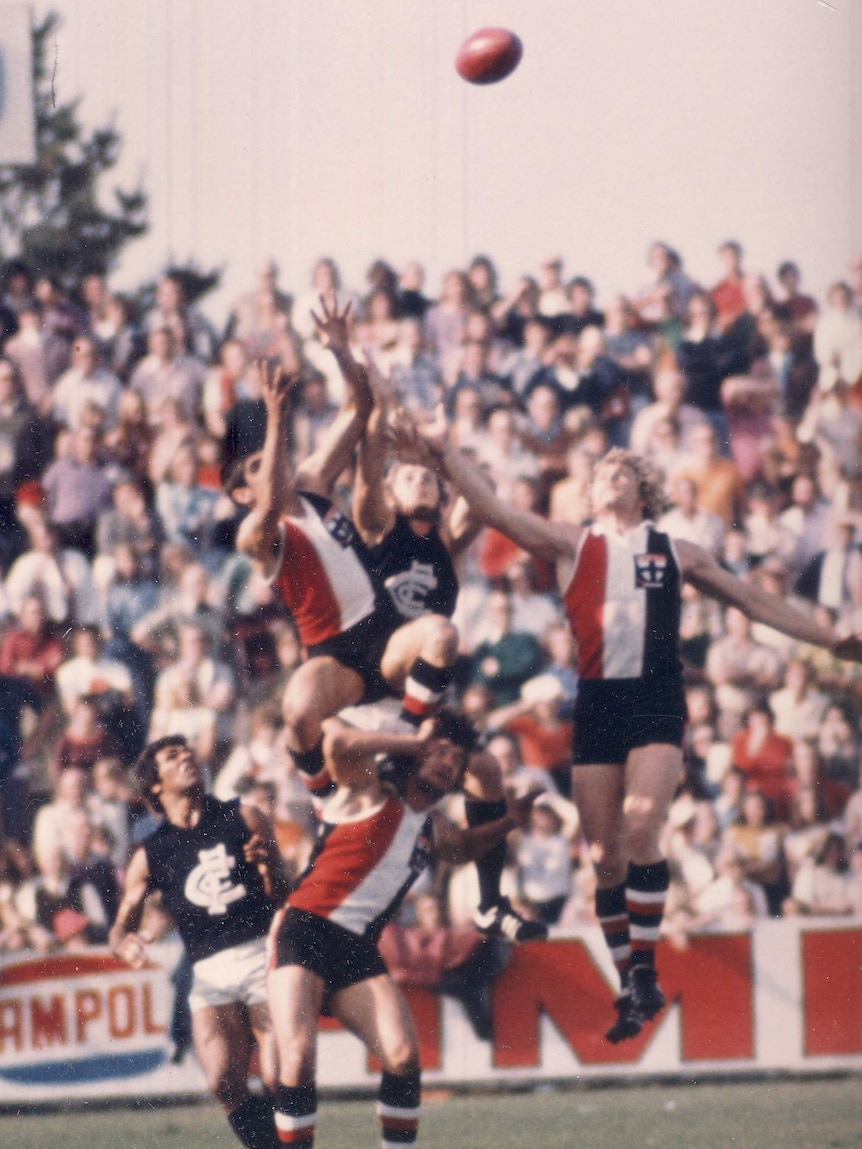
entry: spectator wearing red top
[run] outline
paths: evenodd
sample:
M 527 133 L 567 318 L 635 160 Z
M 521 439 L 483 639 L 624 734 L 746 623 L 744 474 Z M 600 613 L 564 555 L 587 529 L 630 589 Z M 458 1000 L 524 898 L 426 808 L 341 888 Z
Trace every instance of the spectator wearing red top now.
M 573 730 L 572 723 L 563 719 L 560 712 L 564 701 L 564 691 L 559 679 L 550 674 L 543 674 L 526 681 L 521 688 L 519 700 L 495 711 L 489 716 L 488 730 L 504 730 L 517 738 L 523 766 L 549 772 L 562 793 L 570 793 L 571 750 Z
M 710 297 L 716 310 L 718 328 L 724 332 L 747 308 L 743 286 L 744 274 L 742 267 L 743 253 L 741 245 L 736 240 L 729 240 L 719 245 L 718 255 L 723 274 L 721 280 L 710 290 Z
M 31 595 L 24 599 L 18 615 L 18 625 L 7 630 L 0 642 L 0 673 L 25 679 L 43 699 L 53 696 L 54 690 L 54 675 L 65 656 L 62 639 L 48 622 L 42 599 L 37 595 Z
M 773 717 L 767 702 L 756 702 L 749 712 L 745 726 L 731 738 L 732 763 L 746 774 L 748 789 L 759 789 L 772 804 L 777 819 L 784 820 L 789 816 L 795 789 L 795 781 L 791 769 L 793 746 L 792 740 L 775 733 Z

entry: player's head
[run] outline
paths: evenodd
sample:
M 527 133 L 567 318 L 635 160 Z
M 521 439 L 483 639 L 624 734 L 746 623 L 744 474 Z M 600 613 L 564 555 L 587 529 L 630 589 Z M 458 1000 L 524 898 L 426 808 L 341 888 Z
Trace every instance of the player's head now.
M 166 785 L 172 789 L 174 785 L 181 789 L 192 789 L 201 783 L 200 769 L 193 751 L 183 735 L 170 735 L 154 741 L 147 746 L 134 764 L 133 773 L 141 794 L 156 811 L 163 812 L 161 795 Z
M 260 469 L 263 455 L 262 451 L 258 451 L 243 458 L 233 461 L 222 469 L 222 488 L 224 493 L 240 506 L 249 507 L 253 506 L 256 500 Z
M 612 448 L 597 465 L 592 481 L 591 498 L 593 514 L 598 514 L 604 511 L 624 512 L 628 514 L 639 513 L 642 518 L 655 519 L 669 506 L 660 477 L 650 465 L 639 456 L 622 448 Z
M 388 473 L 387 482 L 395 511 L 408 517 L 434 523 L 438 522 L 447 497 L 445 490 L 434 470 L 422 463 L 410 461 L 397 461 Z
M 462 781 L 471 754 L 478 742 L 478 733 L 469 721 L 454 710 L 443 708 L 438 713 L 435 720 L 435 734 L 428 743 L 419 759 L 413 775 L 416 788 L 423 794 L 439 799 L 458 788 Z

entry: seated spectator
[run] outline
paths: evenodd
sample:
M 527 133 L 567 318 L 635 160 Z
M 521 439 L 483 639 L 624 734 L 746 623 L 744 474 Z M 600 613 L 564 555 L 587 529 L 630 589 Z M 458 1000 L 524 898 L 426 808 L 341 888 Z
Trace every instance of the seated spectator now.
M 668 417 L 674 417 L 679 425 L 681 445 L 687 452 L 693 430 L 707 422 L 703 412 L 686 401 L 688 386 L 684 374 L 673 366 L 661 365 L 656 371 L 653 385 L 655 401 L 642 408 L 635 417 L 630 434 L 630 448 L 638 454 L 644 453 L 651 438 L 655 424 Z
M 212 763 L 214 748 L 222 755 L 231 737 L 232 715 L 235 699 L 235 682 L 231 669 L 212 655 L 212 644 L 206 628 L 194 622 L 189 621 L 179 625 L 177 659 L 158 674 L 155 689 L 155 703 L 149 740 L 173 733 L 185 733 L 190 739 L 199 738 L 203 744 L 212 737 L 213 743 L 209 754 L 201 755 L 203 760 Z M 188 726 L 194 732 L 191 736 L 186 729 L 170 729 L 178 724 Z
M 833 372 L 821 370 L 818 382 L 797 431 L 797 439 L 804 444 L 814 444 L 818 449 L 822 459 L 820 469 L 821 483 L 827 495 L 833 496 L 840 480 L 858 483 L 862 475 L 862 413 L 851 404 L 851 388 L 856 378 L 845 380 Z M 862 352 L 861 348 L 858 369 L 862 375 Z M 830 474 L 830 486 L 826 485 L 824 474 Z
M 289 317 L 292 303 L 291 297 L 278 287 L 278 266 L 274 260 L 267 258 L 258 267 L 255 289 L 240 296 L 231 310 L 226 329 L 226 342 L 222 349 L 230 343 L 237 343 L 253 354 L 257 352 L 261 339 L 271 333 L 273 309 L 277 315 Z
M 219 357 L 219 362 L 208 370 L 204 380 L 201 403 L 204 424 L 211 434 L 221 440 L 225 434 L 225 420 L 227 413 L 244 392 L 243 382 L 249 365 L 249 360 L 242 343 L 235 339 L 229 339 L 222 346 Z
M 533 380 L 538 373 L 542 371 L 550 338 L 548 323 L 536 315 L 527 318 L 523 324 L 523 333 L 521 341 L 501 360 L 501 372 L 508 381 L 510 390 L 519 400 L 530 388 Z
M 783 908 L 784 916 L 849 916 L 854 908 L 851 892 L 848 854 L 843 836 L 834 832 L 828 834 L 815 858 L 804 861 L 800 867 L 793 882 L 791 895 L 785 902 Z
M 382 933 L 379 946 L 391 976 L 397 984 L 406 987 L 419 987 L 459 999 L 477 1036 L 489 1042 L 493 1036 L 492 984 L 509 962 L 507 946 L 495 939 L 485 938 L 471 925 L 451 926 L 444 921 L 440 902 L 434 894 L 424 893 L 416 897 L 416 924 L 411 927 L 392 922 Z
M 55 677 L 57 669 L 64 660 L 65 652 L 61 635 L 55 625 L 47 619 L 42 597 L 31 593 L 23 599 L 17 615 L 17 624 L 7 629 L 0 639 L 0 674 L 21 678 L 29 684 L 44 704 L 55 696 Z
M 134 368 L 129 381 L 130 389 L 140 394 L 144 400 L 150 425 L 159 430 L 164 418 L 163 409 L 165 400 L 172 400 L 178 404 L 183 416 L 189 420 L 194 420 L 199 410 L 206 366 L 200 360 L 183 353 L 172 329 L 166 326 L 158 326 L 150 329 L 147 341 L 148 353 Z
M 96 534 L 97 558 L 93 570 L 102 573 L 98 583 L 104 587 L 113 572 L 113 557 L 117 548 L 123 545 L 131 548 L 137 557 L 142 570 L 151 575 L 155 573 L 158 564 L 157 545 L 161 538 L 161 526 L 148 506 L 140 480 L 128 478 L 118 481 L 112 492 L 112 507 L 101 514 L 97 522 Z
M 103 438 L 102 455 L 109 468 L 115 469 L 139 482 L 147 482 L 149 477 L 150 454 L 156 437 L 155 430 L 148 421 L 144 397 L 136 391 L 125 389 L 119 397 L 117 422 L 115 426 L 107 430 Z
M 693 429 L 689 440 L 691 451 L 691 460 L 681 465 L 675 474 L 677 479 L 686 478 L 695 483 L 698 493 L 698 507 L 718 516 L 727 528 L 740 521 L 745 495 L 745 481 L 739 469 L 733 461 L 720 455 L 718 440 L 712 426 L 702 425 Z
M 341 313 L 348 304 L 355 305 L 356 299 L 342 287 L 340 271 L 335 261 L 327 256 L 317 260 L 312 270 L 311 284 L 308 290 L 297 295 L 292 310 L 293 327 L 301 340 L 307 341 L 316 339 L 316 326 L 312 312 L 320 313 L 320 301 L 323 297 L 330 309 L 337 308 Z
M 548 517 L 555 522 L 568 522 L 581 526 L 591 515 L 590 490 L 596 458 L 592 452 L 587 450 L 580 444 L 571 448 L 567 456 L 567 476 L 554 484 L 550 493 Z
M 72 303 L 59 277 L 53 274 L 42 274 L 36 280 L 34 286 L 34 296 L 41 313 L 42 330 L 45 341 L 46 364 L 49 383 L 53 384 L 68 367 L 70 363 L 72 346 L 76 338 L 87 332 L 87 317 L 83 310 Z
M 530 916 L 550 926 L 558 924 L 565 904 L 570 894 L 572 874 L 571 835 L 567 832 L 562 818 L 549 800 L 541 799 L 534 804 L 530 812 L 528 828 L 519 834 L 515 850 L 517 879 L 520 901 L 530 910 Z M 577 831 L 577 818 L 573 827 Z
M 216 340 L 212 327 L 201 312 L 193 306 L 188 297 L 182 273 L 169 271 L 162 276 L 157 284 L 155 305 L 146 318 L 146 327 L 149 333 L 156 330 L 168 330 L 172 335 L 177 348 L 181 354 L 195 357 L 202 362 L 210 362 L 215 358 Z
M 489 730 L 486 726 L 485 731 L 487 738 L 487 750 L 496 760 L 500 768 L 504 788 L 518 796 L 539 788 L 547 792 L 556 793 L 556 786 L 549 772 L 524 765 L 521 758 L 518 739 L 510 732 Z M 489 717 L 491 712 L 489 708 L 485 718 Z M 469 701 L 466 710 L 470 710 Z
M 775 719 L 774 727 L 777 734 L 795 740 L 810 740 L 816 738 L 828 699 L 826 695 L 816 689 L 813 673 L 808 663 L 800 659 L 790 659 L 785 671 L 783 687 L 769 695 L 769 707 Z
M 328 391 L 325 377 L 317 372 L 308 372 L 304 378 L 300 395 L 296 402 L 293 417 L 293 459 L 295 464 L 309 457 L 319 444 L 323 432 L 332 424 L 339 407 L 332 401 Z
M 791 503 L 779 516 L 780 525 L 790 534 L 792 545 L 786 558 L 788 569 L 792 578 L 797 578 L 813 559 L 826 548 L 832 510 L 830 502 L 822 494 L 814 477 L 806 473 L 799 473 L 793 480 L 791 490 Z
M 56 775 L 49 801 L 39 806 L 34 817 L 31 838 L 31 850 L 35 857 L 55 848 L 67 854 L 73 811 L 88 809 L 88 802 L 92 789 L 92 783 L 89 771 L 74 766 Z
M 780 916 L 782 904 L 788 892 L 782 845 L 783 831 L 775 822 L 769 802 L 761 791 L 755 789 L 746 791 L 742 801 L 741 815 L 738 820 L 724 831 L 723 842 L 737 852 L 742 861 L 746 878 L 760 887 L 765 895 L 770 915 L 774 917 Z
M 51 457 L 51 429 L 25 397 L 20 370 L 9 358 L 0 358 L 0 443 L 4 444 L 0 456 L 0 574 L 5 574 L 14 558 L 25 549 L 24 532 L 17 518 L 15 496 L 22 483 L 38 479 Z
M 401 316 L 422 320 L 432 301 L 423 294 L 425 275 L 424 267 L 416 260 L 407 263 L 402 270 L 398 278 L 398 309 Z
M 120 703 L 130 704 L 132 700 L 132 681 L 127 667 L 105 655 L 103 642 L 99 628 L 91 624 L 82 624 L 74 629 L 71 640 L 71 656 L 57 667 L 55 678 L 56 689 L 65 714 L 70 717 L 78 700 L 84 696 L 90 696 L 114 694 Z
M 541 635 L 542 644 L 547 654 L 548 662 L 544 669 L 543 673 L 556 678 L 560 685 L 562 693 L 561 717 L 567 720 L 571 719 L 578 688 L 577 659 L 577 647 L 570 626 L 566 623 L 556 622 L 551 626 L 546 628 Z
M 766 701 L 760 701 L 749 709 L 744 727 L 735 733 L 730 741 L 733 765 L 745 773 L 747 789 L 759 792 L 768 800 L 777 819 L 783 822 L 789 815 L 797 782 L 790 769 L 793 746 L 791 740 L 775 733 L 772 713 Z
M 27 920 L 18 908 L 16 902 L 17 893 L 22 883 L 32 872 L 32 865 L 29 857 L 24 849 L 10 838 L 4 838 L 0 832 L 0 955 L 7 953 L 14 953 L 27 948 L 34 944 L 30 937 Z
M 507 380 L 491 368 L 491 346 L 487 341 L 469 340 L 462 344 L 458 353 L 451 356 L 452 374 L 448 377 L 444 375 L 445 390 L 444 401 L 447 415 L 452 417 L 455 412 L 457 397 L 464 388 L 477 393 L 481 401 L 483 413 L 488 417 L 496 408 L 512 406 L 514 397 L 508 387 Z
M 139 327 L 132 320 L 130 302 L 121 294 L 109 294 L 105 299 L 101 318 L 92 330 L 101 362 L 125 384 L 128 380 L 135 365 L 145 353 L 145 338 Z
M 680 319 L 684 316 L 690 300 L 696 289 L 695 284 L 683 270 L 679 255 L 666 242 L 656 241 L 650 245 L 647 255 L 647 264 L 650 270 L 649 280 L 634 294 L 631 306 L 640 323 L 648 327 L 660 327 L 669 319 Z
M 658 521 L 658 529 L 667 533 L 674 539 L 682 539 L 702 547 L 718 558 L 722 553 L 725 535 L 725 524 L 719 516 L 698 506 L 698 487 L 693 479 L 678 475 L 670 482 L 670 494 L 674 504 L 672 508 L 664 513 Z
M 748 878 L 744 858 L 731 846 L 724 846 L 717 855 L 715 864 L 716 878 L 699 895 L 695 904 L 695 915 L 691 923 L 692 927 L 702 931 L 737 931 L 751 929 L 756 922 L 768 916 L 768 904 L 761 884 Z
M 473 305 L 485 311 L 490 313 L 499 301 L 498 286 L 498 273 L 495 265 L 489 256 L 482 254 L 478 254 L 472 257 L 467 269 L 467 277 L 471 288 Z
M 791 533 L 779 518 L 779 500 L 775 490 L 763 482 L 755 482 L 749 488 L 747 500 L 747 511 L 743 520 L 746 556 L 751 564 L 757 564 L 774 557 L 784 562 L 794 553 L 795 541 Z
M 386 360 L 390 373 L 390 381 L 398 403 L 409 410 L 432 411 L 443 395 L 443 377 L 435 358 L 425 350 L 422 323 L 418 317 L 403 318 L 399 323 L 397 342 L 388 354 Z
M 175 649 L 180 626 L 187 620 L 205 628 L 216 650 L 220 649 L 223 640 L 224 628 L 223 612 L 214 602 L 215 591 L 206 568 L 200 562 L 182 561 L 177 586 L 164 586 L 166 579 L 162 579 L 162 599 L 155 609 L 138 620 L 130 630 L 131 642 L 152 654 L 163 655 Z
M 543 674 L 528 680 L 521 685 L 519 699 L 492 712 L 488 718 L 487 730 L 503 730 L 517 737 L 522 762 L 525 766 L 549 773 L 562 794 L 569 795 L 573 729 L 572 723 L 561 718 L 563 691 L 558 679 L 550 675 Z
M 788 828 L 783 841 L 783 848 L 788 880 L 792 886 L 802 866 L 816 858 L 830 833 L 830 825 L 816 789 L 809 786 L 799 788 L 795 794 L 788 823 Z
M 47 518 L 56 528 L 62 546 L 79 550 L 91 560 L 96 554 L 95 530 L 98 516 L 110 507 L 113 485 L 99 454 L 101 436 L 96 427 L 81 424 L 71 435 L 69 456 L 59 456 L 47 469 L 42 478 L 42 485 L 45 492 Z
M 565 314 L 569 311 L 570 303 L 565 287 L 563 276 L 564 261 L 560 256 L 554 255 L 545 258 L 540 262 L 538 282 L 540 293 L 538 304 L 538 311 L 542 316 L 552 319 Z
M 158 484 L 156 491 L 156 507 L 167 541 L 186 546 L 193 553 L 199 554 L 204 562 L 214 560 L 213 548 L 217 505 L 220 497 L 217 493 L 200 485 L 198 481 L 198 461 L 193 448 L 185 446 L 176 452 L 169 471 L 169 477 Z
M 51 381 L 49 377 L 48 338 L 43 329 L 41 309 L 35 303 L 31 303 L 18 314 L 18 331 L 4 342 L 3 353 L 21 373 L 26 400 L 43 417 L 50 417 L 51 403 Z
M 526 418 L 519 427 L 521 441 L 525 449 L 535 456 L 539 471 L 546 485 L 566 475 L 566 455 L 572 438 L 563 421 L 559 398 L 554 389 L 540 384 L 531 390 L 526 405 Z
M 774 415 L 778 415 L 781 395 L 779 382 L 767 357 L 755 359 L 748 374 L 727 377 L 721 385 L 721 399 L 726 415 L 731 456 L 747 484 L 762 476 L 763 453 L 772 440 Z
M 524 478 L 539 478 L 539 467 L 536 455 L 523 447 L 515 414 L 510 408 L 495 408 L 486 416 L 485 433 L 477 447 L 477 461 L 486 468 L 500 497 L 508 499 L 511 494 L 511 488 L 514 480 Z
M 829 546 L 810 560 L 795 582 L 795 592 L 810 601 L 831 609 L 839 615 L 847 615 L 862 604 L 862 549 L 857 535 L 858 517 L 855 513 L 840 512 L 835 515 L 829 535 Z
M 113 846 L 112 834 L 105 827 L 95 825 L 84 809 L 71 814 L 71 828 L 67 859 L 70 865 L 72 883 L 89 885 L 97 892 L 108 924 L 114 921 L 118 907 L 120 891 L 120 876 L 109 854 Z
M 848 707 L 838 702 L 833 702 L 826 707 L 817 733 L 816 746 L 821 761 L 821 776 L 824 781 L 840 786 L 846 800 L 857 787 L 860 780 L 860 755 L 862 751 L 862 740 L 859 733 L 858 721 L 851 714 Z
M 713 685 L 717 702 L 722 712 L 721 725 L 723 735 L 728 739 L 740 725 L 743 715 L 764 691 L 776 690 L 781 683 L 783 660 L 778 652 L 752 640 L 750 622 L 740 610 L 730 607 L 725 613 L 726 635 L 714 641 L 708 652 L 705 668 L 706 679 Z
M 101 828 L 109 833 L 111 844 L 108 851 L 115 867 L 122 872 L 129 859 L 131 820 L 131 807 L 134 796 L 128 777 L 119 757 L 102 756 L 94 765 L 91 772 L 92 791 L 87 800 L 87 808 L 94 831 Z
M 855 382 L 860 373 L 860 356 L 862 352 L 862 317 L 854 303 L 852 291 L 848 284 L 840 281 L 832 284 L 827 293 L 827 304 L 816 321 L 813 338 L 815 358 L 820 369 L 822 380 L 824 372 L 831 370 L 849 383 Z
M 103 757 L 116 757 L 121 750 L 117 741 L 100 720 L 99 702 L 96 696 L 84 694 L 78 697 L 73 704 L 65 729 L 57 743 L 55 761 L 56 771 L 61 772 L 74 768 L 91 772 L 95 764 Z
M 73 344 L 71 366 L 57 381 L 52 390 L 52 415 L 56 423 L 64 425 L 74 432 L 79 428 L 88 405 L 96 406 L 103 414 L 105 428 L 113 427 L 117 423 L 118 413 L 118 404 L 122 389 L 120 381 L 114 373 L 99 364 L 97 345 L 92 336 L 80 335 Z
M 490 592 L 487 602 L 487 636 L 476 646 L 471 657 L 471 681 L 489 687 L 497 707 L 510 704 L 518 700 L 521 686 L 541 669 L 545 657 L 537 639 L 527 633 L 511 631 L 511 598 L 507 592 L 498 590 Z
M 27 922 L 31 936 L 36 935 L 37 950 L 56 949 L 78 950 L 88 945 L 104 943 L 107 938 L 109 920 L 98 892 L 88 881 L 75 878 L 71 864 L 59 846 L 35 852 L 37 875 L 23 883 L 16 896 L 16 906 Z

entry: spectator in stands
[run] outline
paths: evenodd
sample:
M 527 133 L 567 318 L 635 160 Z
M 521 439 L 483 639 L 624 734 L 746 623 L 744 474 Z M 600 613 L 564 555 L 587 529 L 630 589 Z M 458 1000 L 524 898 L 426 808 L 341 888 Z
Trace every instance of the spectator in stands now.
M 46 950 L 57 948 L 75 950 L 87 945 L 106 942 L 109 922 L 98 892 L 91 883 L 74 876 L 71 864 L 62 850 L 56 846 L 42 849 L 35 853 L 38 875 L 23 883 L 16 896 L 16 906 L 27 922 L 30 934 L 36 942 L 37 949 Z
M 61 636 L 56 627 L 47 619 L 43 599 L 38 594 L 29 594 L 22 599 L 16 625 L 9 627 L 0 639 L 0 673 L 24 679 L 44 702 L 54 695 L 56 670 L 64 659 L 64 648 Z
M 34 285 L 34 296 L 40 312 L 46 371 L 49 384 L 53 385 L 70 364 L 72 346 L 77 337 L 87 332 L 87 315 L 72 303 L 58 277 L 50 274 L 38 277 Z
M 16 492 L 22 483 L 38 479 L 51 456 L 51 431 L 48 424 L 26 398 L 20 369 L 10 358 L 0 358 L 0 443 L 4 444 L 0 456 L 0 572 L 5 573 L 9 564 L 24 547 L 22 528 L 16 516 Z
M 666 242 L 656 241 L 650 245 L 647 255 L 647 264 L 650 270 L 648 282 L 638 290 L 632 301 L 633 310 L 643 325 L 659 328 L 669 319 L 681 319 L 685 314 L 689 301 L 696 288 L 694 283 L 684 271 L 678 254 Z
M 425 351 L 422 323 L 418 318 L 408 317 L 400 321 L 397 340 L 388 357 L 391 385 L 399 404 L 405 408 L 430 412 L 443 395 L 443 377 L 435 358 Z
M 759 791 L 770 803 L 774 816 L 780 821 L 786 820 L 789 815 L 797 783 L 791 771 L 792 745 L 791 740 L 775 732 L 772 713 L 766 701 L 758 701 L 748 712 L 744 726 L 732 736 L 730 743 L 733 765 L 745 773 L 747 789 Z
M 88 405 L 93 405 L 103 413 L 105 429 L 115 426 L 118 418 L 118 404 L 122 389 L 119 378 L 111 371 L 99 364 L 97 345 L 92 336 L 82 335 L 77 338 L 72 346 L 71 365 L 55 383 L 52 392 L 52 414 L 55 421 L 75 431 L 79 428 Z
M 398 279 L 398 298 L 399 314 L 403 317 L 415 318 L 421 321 L 432 302 L 423 293 L 425 276 L 424 267 L 417 261 L 410 261 L 405 265 Z
M 821 493 L 816 480 L 812 475 L 803 472 L 796 475 L 792 483 L 790 504 L 779 516 L 781 526 L 787 530 L 792 539 L 792 548 L 786 558 L 786 565 L 791 576 L 796 578 L 818 554 L 825 549 L 832 509 L 829 502 Z
M 847 384 L 854 384 L 862 371 L 862 315 L 854 304 L 853 292 L 846 282 L 834 282 L 827 291 L 827 305 L 817 320 L 814 330 L 814 355 L 821 372 L 820 385 L 823 386 L 824 372 L 842 378 Z
M 571 891 L 572 873 L 572 839 L 578 828 L 576 812 L 571 826 L 566 826 L 552 799 L 544 796 L 531 809 L 527 829 L 519 834 L 515 850 L 517 882 L 520 902 L 531 916 L 550 926 L 557 925 Z
M 678 468 L 675 478 L 688 478 L 697 485 L 699 507 L 716 515 L 729 527 L 741 521 L 742 511 L 745 494 L 745 481 L 736 464 L 719 453 L 719 442 L 713 427 L 705 424 L 692 429 L 690 437 L 691 460 Z
M 783 840 L 783 849 L 788 880 L 792 886 L 799 871 L 803 864 L 814 860 L 819 853 L 830 831 L 826 812 L 819 800 L 818 791 L 813 787 L 807 786 L 796 791 L 786 833 Z
M 826 707 L 819 725 L 816 743 L 821 762 L 821 777 L 846 789 L 845 800 L 859 784 L 862 747 L 857 721 L 851 714 L 847 706 L 835 700 Z
M 228 413 L 244 392 L 244 381 L 249 364 L 249 358 L 243 345 L 238 339 L 229 339 L 221 346 L 218 363 L 208 369 L 204 381 L 202 395 L 202 411 L 205 424 L 208 430 L 219 439 L 223 439 L 226 432 L 226 418 Z
M 164 419 L 163 407 L 166 400 L 170 399 L 179 403 L 185 417 L 192 422 L 197 418 L 205 375 L 205 368 L 202 361 L 182 352 L 182 344 L 171 326 L 161 325 L 150 328 L 147 341 L 148 353 L 134 368 L 129 381 L 129 387 L 140 394 L 145 401 L 148 421 L 155 428 L 160 428 Z
M 784 916 L 804 915 L 809 916 L 847 916 L 853 912 L 853 903 L 850 887 L 849 862 L 845 841 L 841 834 L 833 832 L 828 834 L 815 858 L 803 861 L 793 882 L 791 896 L 784 902 L 783 909 Z
M 718 326 L 721 331 L 726 331 L 739 316 L 745 311 L 746 303 L 744 288 L 743 253 L 742 247 L 736 240 L 728 240 L 719 246 L 718 255 L 721 272 L 721 280 L 710 290 L 710 297 L 715 309 Z
M 658 523 L 658 528 L 676 538 L 681 538 L 703 547 L 716 557 L 722 555 L 725 533 L 725 524 L 719 516 L 698 506 L 698 485 L 690 478 L 679 475 L 671 481 L 671 494 L 674 506 L 662 515 Z
M 59 456 L 45 471 L 42 482 L 46 497 L 46 508 L 48 519 L 56 528 L 62 545 L 79 550 L 90 559 L 96 554 L 95 536 L 96 520 L 111 504 L 112 483 L 99 457 L 101 434 L 95 427 L 82 424 L 71 434 L 69 456 Z
M 566 311 L 550 319 L 551 328 L 556 334 L 565 331 L 578 336 L 588 327 L 604 328 L 605 314 L 595 307 L 595 290 L 593 284 L 586 276 L 578 275 L 569 281 L 566 287 L 568 306 Z
M 305 342 L 316 340 L 316 326 L 311 311 L 319 311 L 321 298 L 325 299 L 328 308 L 342 312 L 348 305 L 355 306 L 356 299 L 343 288 L 340 271 L 336 262 L 331 257 L 324 257 L 317 260 L 312 270 L 310 288 L 296 296 L 292 312 L 293 327 L 300 338 Z
M 256 288 L 240 296 L 232 308 L 225 331 L 226 342 L 235 342 L 252 353 L 257 353 L 261 338 L 271 334 L 273 312 L 288 319 L 291 311 L 291 297 L 278 287 L 278 266 L 274 259 L 266 258 L 258 267 Z
M 443 380 L 448 384 L 444 400 L 448 414 L 453 416 L 459 392 L 466 389 L 479 394 L 484 415 L 489 415 L 495 408 L 513 406 L 513 397 L 508 388 L 507 380 L 491 368 L 491 346 L 487 341 L 466 340 L 460 348 L 459 352 L 451 355 L 448 361 L 454 372 L 454 379 Z
M 821 368 L 818 382 L 797 431 L 797 437 L 801 443 L 814 443 L 820 451 L 823 462 L 835 476 L 834 482 L 841 479 L 857 484 L 862 475 L 862 413 L 850 404 L 850 381 L 845 380 L 832 368 Z M 862 350 L 860 350 L 859 370 L 862 375 Z
M 559 255 L 552 255 L 542 260 L 539 266 L 538 284 L 539 288 L 538 313 L 544 317 L 552 319 L 565 314 L 569 311 L 570 303 L 565 289 L 563 277 L 564 260 Z
M 216 338 L 212 327 L 202 313 L 188 301 L 182 275 L 168 271 L 157 283 L 155 305 L 145 319 L 148 332 L 165 329 L 171 332 L 178 355 L 191 357 L 202 362 L 213 362 L 216 350 Z
M 782 848 L 783 830 L 776 822 L 769 802 L 761 790 L 751 789 L 744 794 L 740 818 L 724 832 L 723 843 L 735 850 L 742 860 L 746 878 L 760 887 L 765 895 L 770 915 L 774 917 L 780 916 L 783 901 L 788 892 Z
M 457 357 L 464 338 L 467 316 L 472 300 L 470 284 L 465 273 L 458 270 L 450 270 L 443 277 L 439 300 L 430 307 L 424 316 L 423 327 L 425 344 L 446 378 L 450 373 L 452 360 Z
M 811 740 L 816 737 L 828 702 L 828 697 L 817 689 L 810 665 L 799 657 L 790 660 L 785 670 L 783 687 L 770 694 L 768 703 L 771 712 L 774 716 L 774 729 L 777 734 L 795 740 Z
M 471 259 L 467 269 L 467 276 L 472 294 L 473 305 L 480 308 L 490 314 L 495 306 L 499 301 L 498 286 L 498 274 L 495 264 L 488 255 L 478 254 Z
M 497 707 L 508 705 L 518 700 L 521 686 L 540 671 L 544 658 L 541 646 L 532 635 L 511 631 L 511 597 L 505 590 L 492 590 L 487 599 L 487 636 L 474 650 L 471 657 L 471 681 L 489 687 Z
M 716 858 L 716 878 L 698 895 L 695 905 L 696 914 L 692 922 L 693 927 L 706 931 L 737 931 L 750 929 L 755 923 L 768 915 L 769 909 L 762 886 L 748 876 L 744 858 L 732 845 L 722 847 Z
M 235 701 L 235 679 L 230 667 L 213 656 L 211 639 L 206 627 L 191 621 L 179 625 L 177 660 L 161 671 L 157 677 L 155 691 L 155 710 L 162 713 L 158 716 L 154 713 L 150 741 L 170 733 L 188 733 L 184 731 L 163 729 L 162 715 L 174 711 L 172 721 L 176 722 L 177 712 L 196 708 L 210 711 L 213 716 L 212 740 L 216 756 L 223 758 L 232 730 L 232 713 Z M 200 728 L 202 738 L 209 738 L 208 723 L 204 715 L 194 715 L 188 718 L 196 730 Z M 212 762 L 214 757 L 211 753 L 202 760 Z
M 518 700 L 492 711 L 488 718 L 487 727 L 489 731 L 503 730 L 517 738 L 520 759 L 524 766 L 550 775 L 557 789 L 565 795 L 570 794 L 571 743 L 573 731 L 572 722 L 561 717 L 563 691 L 558 679 L 544 673 L 522 683 Z
M 791 325 L 794 341 L 799 341 L 805 338 L 811 342 L 818 315 L 818 305 L 812 297 L 801 292 L 801 272 L 795 261 L 785 260 L 779 266 L 776 273 L 778 290 L 774 306 L 778 317 Z
M 723 733 L 729 737 L 738 727 L 743 715 L 763 692 L 777 689 L 781 681 L 783 661 L 778 652 L 754 641 L 751 636 L 751 623 L 740 610 L 730 607 L 725 613 L 726 635 L 713 643 L 708 652 L 705 669 L 706 678 L 714 686 L 716 699 L 722 712 Z
M 65 728 L 57 743 L 54 765 L 55 770 L 59 773 L 72 768 L 76 768 L 91 772 L 95 763 L 105 756 L 114 757 L 120 753 L 120 747 L 117 741 L 100 720 L 100 699 L 97 695 L 82 694 L 72 705 Z
M 217 646 L 223 641 L 224 622 L 223 611 L 214 604 L 210 577 L 204 565 L 198 562 L 188 561 L 183 563 L 177 585 L 172 588 L 162 584 L 162 600 L 154 611 L 139 619 L 132 628 L 130 635 L 132 643 L 156 654 L 176 642 L 180 626 L 188 620 L 206 629 L 211 641 Z

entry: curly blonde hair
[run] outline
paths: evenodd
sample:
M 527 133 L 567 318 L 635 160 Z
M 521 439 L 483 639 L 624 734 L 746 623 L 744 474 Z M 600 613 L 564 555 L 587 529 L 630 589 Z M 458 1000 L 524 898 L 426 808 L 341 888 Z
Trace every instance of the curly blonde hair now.
M 648 461 L 631 451 L 620 447 L 613 447 L 599 461 L 596 466 L 596 471 L 608 464 L 620 464 L 629 468 L 633 471 L 638 481 L 639 491 L 643 504 L 644 519 L 654 520 L 671 506 L 671 502 L 665 492 L 661 473 Z

